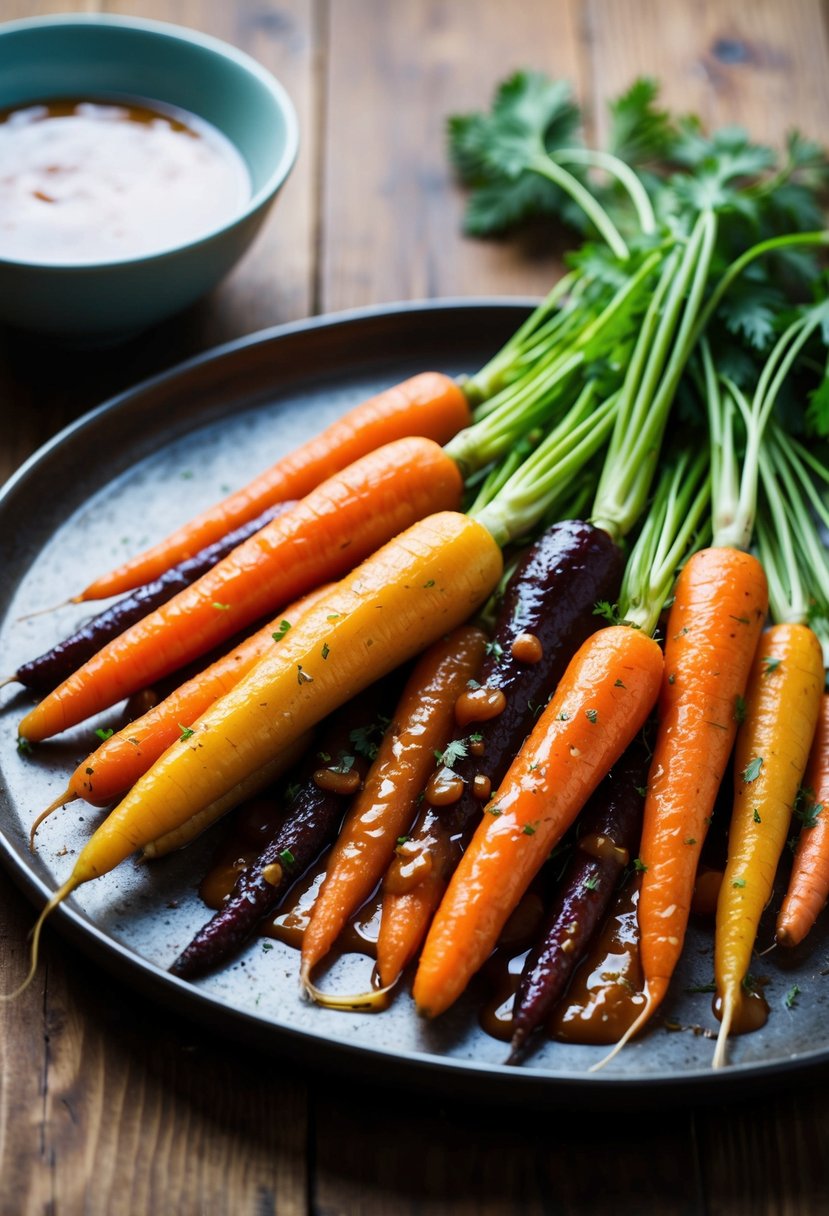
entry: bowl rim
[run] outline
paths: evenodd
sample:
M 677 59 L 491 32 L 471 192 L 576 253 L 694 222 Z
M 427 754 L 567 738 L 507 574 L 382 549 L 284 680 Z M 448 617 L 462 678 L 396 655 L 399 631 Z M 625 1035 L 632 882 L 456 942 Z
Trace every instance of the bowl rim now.
M 90 12 L 48 14 L 0 22 L 0 39 L 9 34 L 42 28 L 79 27 L 104 27 L 139 31 L 198 46 L 237 65 L 260 82 L 275 100 L 285 122 L 285 143 L 280 157 L 264 183 L 250 198 L 244 208 L 234 213 L 230 219 L 192 240 L 176 244 L 152 253 L 97 262 L 84 261 L 60 263 L 41 262 L 0 255 L 0 265 L 55 274 L 87 272 L 93 274 L 128 266 L 135 267 L 194 250 L 249 220 L 270 201 L 287 179 L 296 161 L 299 149 L 299 125 L 295 106 L 288 92 L 275 75 L 252 56 L 219 37 L 172 22 L 124 15 Z

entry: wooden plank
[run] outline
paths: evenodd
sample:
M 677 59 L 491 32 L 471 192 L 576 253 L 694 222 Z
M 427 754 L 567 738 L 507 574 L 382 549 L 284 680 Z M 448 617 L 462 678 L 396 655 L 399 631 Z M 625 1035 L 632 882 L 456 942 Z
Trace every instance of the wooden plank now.
M 311 1195 L 313 1212 L 322 1216 L 420 1216 L 424 1213 L 458 1216 L 503 1216 L 507 1213 L 535 1216 L 634 1216 L 657 1211 L 662 1216 L 701 1216 L 705 1210 L 693 1158 L 687 1118 L 667 1123 L 663 1114 L 612 1115 L 555 1108 L 535 1113 L 518 1107 L 457 1104 L 451 1098 L 451 1079 L 447 1079 L 446 1101 L 381 1091 L 359 1095 L 348 1089 L 337 1105 L 322 1100 L 312 1121 L 316 1132 L 316 1188 Z
M 577 93 L 581 87 L 577 4 L 568 0 L 556 4 L 526 3 L 511 5 L 507 16 L 502 0 L 450 0 L 390 5 L 381 0 L 350 0 L 329 5 L 331 54 L 327 82 L 320 308 L 325 311 L 400 299 L 491 294 L 543 294 L 551 286 L 559 270 L 560 235 L 544 228 L 522 238 L 482 242 L 463 237 L 460 230 L 464 195 L 452 178 L 445 147 L 446 116 L 487 107 L 496 84 L 519 67 L 541 68 L 570 78 Z
M 735 123 L 748 126 L 757 141 L 780 144 L 791 127 L 798 128 L 813 139 L 824 140 L 829 120 L 829 43 L 821 0 L 755 0 L 749 6 L 740 0 L 699 0 L 695 3 L 666 3 L 662 0 L 586 0 L 585 11 L 586 31 L 591 45 L 592 96 L 600 139 L 607 127 L 603 101 L 624 91 L 639 74 L 653 76 L 660 80 L 662 101 L 672 110 L 697 113 L 707 128 Z

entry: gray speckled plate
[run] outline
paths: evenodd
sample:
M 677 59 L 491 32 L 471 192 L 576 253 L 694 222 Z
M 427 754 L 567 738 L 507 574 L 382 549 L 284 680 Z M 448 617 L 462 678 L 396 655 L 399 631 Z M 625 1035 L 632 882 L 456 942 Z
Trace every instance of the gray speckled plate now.
M 62 600 L 127 553 L 139 549 L 236 486 L 370 392 L 429 366 L 458 374 L 478 368 L 525 315 L 527 303 L 483 300 L 384 307 L 291 325 L 238 341 L 141 385 L 86 416 L 43 448 L 6 486 L 0 499 L 4 579 L 0 588 L 0 651 L 4 673 L 49 647 L 90 611 L 86 606 L 20 620 L 25 614 Z M 772 1012 L 764 1030 L 733 1041 L 729 1068 L 711 1072 L 713 1020 L 708 994 L 691 992 L 712 979 L 710 936 L 693 928 L 663 1021 L 629 1047 L 602 1073 L 587 1072 L 601 1050 L 547 1042 L 518 1070 L 503 1067 L 504 1047 L 477 1028 L 477 1003 L 471 993 L 433 1025 L 418 1019 L 406 991 L 380 1016 L 350 1015 L 313 1007 L 299 996 L 296 954 L 278 943 L 255 942 L 235 965 L 195 985 L 174 979 L 164 971 L 206 917 L 195 887 L 216 842 L 209 835 L 188 850 L 155 864 L 130 864 L 79 891 L 54 915 L 55 924 L 106 968 L 202 1022 L 318 1064 L 439 1087 L 446 1093 L 549 1103 L 596 1105 L 731 1096 L 757 1081 L 783 1083 L 802 1070 L 829 1062 L 829 993 L 826 928 L 789 957 L 777 950 L 757 961 Z M 97 719 L 22 758 L 15 749 L 16 723 L 32 699 L 9 685 L 0 692 L 0 848 L 7 871 L 38 905 L 66 876 L 98 813 L 79 803 L 52 817 L 40 831 L 36 857 L 27 848 L 27 830 L 35 813 L 59 794 L 73 765 L 94 747 Z M 360 990 L 366 981 L 365 965 L 354 956 L 337 982 L 341 990 Z M 801 992 L 790 1009 L 785 998 L 796 984 Z

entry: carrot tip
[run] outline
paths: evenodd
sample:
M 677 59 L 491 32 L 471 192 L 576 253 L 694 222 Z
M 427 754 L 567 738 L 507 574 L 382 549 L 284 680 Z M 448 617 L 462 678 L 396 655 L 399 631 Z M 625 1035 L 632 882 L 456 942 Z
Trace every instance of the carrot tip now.
M 726 1063 L 727 1044 L 735 1011 L 735 1002 L 732 994 L 726 994 L 723 999 L 721 1023 L 717 1038 L 712 1065 L 714 1069 L 722 1068 Z
M 40 825 L 55 811 L 62 806 L 66 805 L 70 802 L 77 800 L 77 797 L 72 793 L 71 789 L 67 789 L 36 817 L 31 827 L 29 835 L 29 846 L 30 852 L 35 853 L 35 848 L 34 837 Z
M 29 612 L 17 618 L 18 623 L 43 615 L 51 613 L 71 604 L 82 602 L 81 597 L 75 597 L 56 604 Z
M 391 992 L 397 982 L 359 994 L 341 995 L 325 992 L 317 987 L 310 979 L 307 968 L 301 972 L 301 982 L 306 995 L 318 1005 L 327 1008 L 349 1012 L 380 1012 L 388 1008 Z
M 30 960 L 28 972 L 19 986 L 8 993 L 0 993 L 0 1003 L 10 1002 L 18 998 L 30 985 L 36 974 L 39 958 L 40 939 L 44 923 L 49 915 L 75 888 L 79 884 L 77 879 L 71 877 L 55 893 L 48 901 L 38 917 L 31 934 Z
M 645 1004 L 639 1014 L 611 1050 L 599 1061 L 590 1067 L 589 1072 L 597 1072 L 604 1068 L 647 1023 L 661 1002 L 667 990 L 667 981 L 661 979 L 645 984 Z

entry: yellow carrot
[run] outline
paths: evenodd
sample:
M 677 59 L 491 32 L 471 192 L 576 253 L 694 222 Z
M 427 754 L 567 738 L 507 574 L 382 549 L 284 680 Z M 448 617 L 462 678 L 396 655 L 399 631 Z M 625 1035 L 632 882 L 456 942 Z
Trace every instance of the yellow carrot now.
M 727 850 L 727 861 L 717 906 L 715 938 L 715 976 L 721 1023 L 713 1064 L 720 1068 L 725 1062 L 727 1038 L 733 1029 L 738 1028 L 747 997 L 743 989 L 762 912 L 771 897 L 775 875 L 790 825 L 792 810 L 807 762 L 818 719 L 824 678 L 821 646 L 813 632 L 803 624 L 777 624 L 761 637 L 746 693 L 745 719 L 738 732 L 734 758 L 734 798 Z

